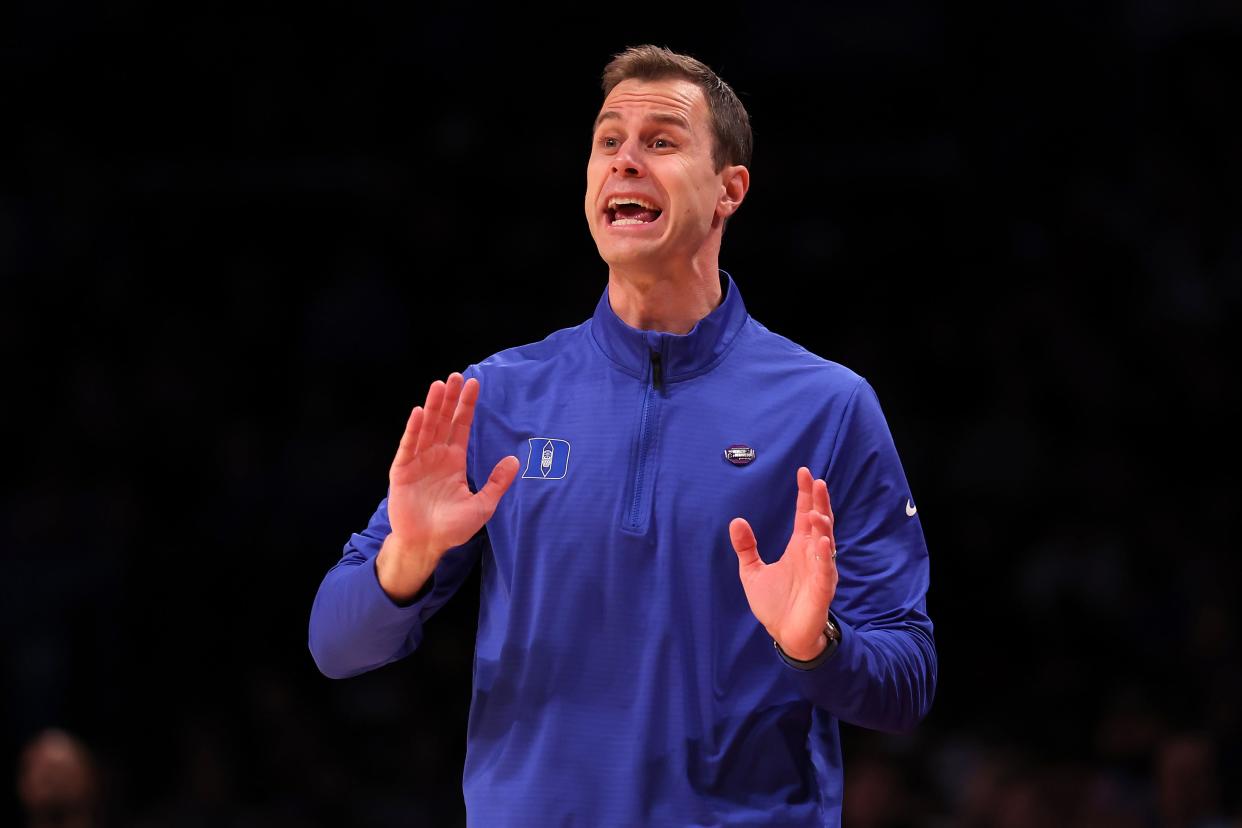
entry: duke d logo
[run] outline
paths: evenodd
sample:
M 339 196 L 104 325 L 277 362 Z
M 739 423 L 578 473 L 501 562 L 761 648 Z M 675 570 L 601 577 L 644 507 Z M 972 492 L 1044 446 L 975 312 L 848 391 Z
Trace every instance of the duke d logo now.
M 529 448 L 527 461 L 521 477 L 535 479 L 563 479 L 567 473 L 570 448 L 568 441 L 554 438 L 537 437 L 528 439 Z

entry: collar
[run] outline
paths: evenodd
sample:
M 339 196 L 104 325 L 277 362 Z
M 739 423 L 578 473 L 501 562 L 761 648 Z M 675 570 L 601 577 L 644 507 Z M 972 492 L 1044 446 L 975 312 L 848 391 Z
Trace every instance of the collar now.
M 665 381 L 672 382 L 686 379 L 713 368 L 728 351 L 748 318 L 746 309 L 736 285 L 730 274 L 720 269 L 723 298 L 719 305 L 684 335 L 634 328 L 618 317 L 611 307 L 606 286 L 592 317 L 592 336 L 605 355 L 625 372 L 640 378 L 647 377 L 652 362 L 651 353 L 660 353 Z

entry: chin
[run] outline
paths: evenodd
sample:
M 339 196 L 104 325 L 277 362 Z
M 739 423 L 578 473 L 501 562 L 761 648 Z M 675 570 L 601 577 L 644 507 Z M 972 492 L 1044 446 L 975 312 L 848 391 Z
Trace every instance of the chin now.
M 595 238 L 598 250 L 606 260 L 619 259 L 630 261 L 666 257 L 669 253 L 669 239 L 665 233 L 642 235 L 634 234 L 628 237 L 615 233 L 607 227 L 600 227 Z
M 660 247 L 652 245 L 612 244 L 606 246 L 596 246 L 602 259 L 612 266 L 625 266 L 660 260 L 667 257 L 667 252 Z

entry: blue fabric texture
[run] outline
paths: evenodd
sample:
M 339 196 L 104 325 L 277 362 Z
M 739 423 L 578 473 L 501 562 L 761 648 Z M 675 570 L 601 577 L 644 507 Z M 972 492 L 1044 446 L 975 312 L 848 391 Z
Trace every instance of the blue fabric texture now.
M 470 485 L 481 484 L 501 457 L 517 455 L 522 469 L 483 532 L 445 554 L 423 592 L 408 606 L 397 605 L 380 589 L 373 561 L 389 529 L 386 498 L 323 580 L 309 618 L 309 648 L 323 674 L 342 679 L 400 659 L 420 645 L 427 620 L 452 596 L 475 565 L 481 566 L 481 597 L 463 787 L 470 826 L 834 826 L 840 824 L 843 780 L 838 721 L 890 732 L 909 731 L 926 715 L 936 690 L 937 658 L 926 602 L 930 566 L 918 512 L 875 392 L 862 377 L 768 330 L 748 314 L 732 275 L 722 270 L 723 302 L 686 335 L 634 329 L 613 313 L 606 288 L 591 319 L 532 344 L 503 351 L 466 369 L 481 385 L 467 460 Z M 793 530 L 797 468 L 803 464 L 827 482 L 836 522 L 839 582 L 829 613 L 842 634 L 835 653 L 809 670 L 785 660 L 748 607 L 727 528 L 732 517 L 745 517 L 754 528 L 764 562 L 778 560 Z M 724 454 L 733 445 L 754 449 L 753 461 L 735 465 Z

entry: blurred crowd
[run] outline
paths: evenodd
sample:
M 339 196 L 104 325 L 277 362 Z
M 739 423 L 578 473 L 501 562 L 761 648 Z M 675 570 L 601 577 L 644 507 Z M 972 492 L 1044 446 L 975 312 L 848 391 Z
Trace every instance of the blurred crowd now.
M 971 828 L 1156 828 L 1238 828 L 1242 776 L 1237 757 L 1208 732 L 1176 730 L 1149 707 L 1133 698 L 1119 702 L 1094 735 L 1098 751 L 1093 758 L 1041 758 L 1017 745 L 984 741 L 975 734 L 909 738 L 850 731 L 844 822 L 853 828 L 912 826 Z M 178 782 L 140 818 L 127 815 L 118 799 L 123 769 L 99 765 L 86 745 L 63 730 L 49 729 L 37 733 L 20 751 L 16 788 L 27 828 L 95 828 L 119 824 L 143 826 L 284 826 L 361 824 L 454 825 L 455 816 L 428 806 L 429 791 L 383 791 L 334 759 L 321 740 L 311 736 L 298 745 L 307 751 L 272 750 L 275 744 L 227 745 L 227 738 L 197 722 L 186 729 L 176 758 Z M 287 709 L 268 708 L 262 712 L 313 732 L 314 720 L 294 721 Z M 242 775 L 262 772 L 263 791 L 254 790 Z

